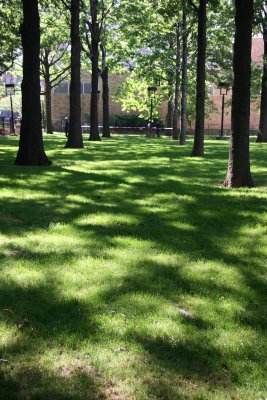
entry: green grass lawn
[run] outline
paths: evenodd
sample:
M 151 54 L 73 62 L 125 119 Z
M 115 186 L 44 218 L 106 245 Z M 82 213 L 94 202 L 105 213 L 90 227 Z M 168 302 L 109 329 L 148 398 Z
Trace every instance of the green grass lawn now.
M 18 143 L 18 138 L 0 138 L 0 360 L 0 400 L 122 400 L 231 399 L 250 400 L 267 398 L 267 346 L 266 333 L 267 311 L 267 166 L 266 145 L 251 143 L 252 171 L 256 188 L 233 190 L 221 188 L 227 170 L 228 142 L 207 140 L 205 159 L 189 158 L 193 142 L 182 148 L 168 138 L 148 139 L 141 137 L 116 137 L 97 143 L 86 141 L 84 150 L 65 150 L 63 134 L 45 137 L 46 150 L 53 163 L 51 167 L 18 167 L 13 165 Z M 30 324 L 20 331 L 19 326 L 27 318 Z

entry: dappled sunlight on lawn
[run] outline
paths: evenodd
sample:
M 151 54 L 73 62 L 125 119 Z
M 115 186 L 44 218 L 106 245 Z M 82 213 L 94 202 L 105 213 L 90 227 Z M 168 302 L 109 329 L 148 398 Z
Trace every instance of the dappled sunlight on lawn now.
M 50 168 L 23 168 L 13 166 L 18 138 L 0 138 L 1 157 L 0 162 L 0 260 L 1 264 L 0 297 L 0 359 L 4 360 L 0 367 L 0 399 L 26 398 L 46 400 L 125 399 L 152 400 L 195 399 L 261 399 L 266 391 L 265 368 L 267 349 L 264 333 L 266 328 L 267 194 L 266 186 L 267 168 L 261 144 L 252 144 L 252 164 L 257 188 L 230 190 L 222 188 L 227 162 L 227 143 L 208 140 L 205 159 L 190 158 L 191 143 L 182 148 L 168 138 L 149 141 L 142 137 L 115 137 L 100 143 L 86 142 L 83 150 L 64 150 L 64 136 L 56 135 L 45 139 L 49 156 L 54 162 Z M 18 328 L 25 319 L 30 321 L 22 329 Z

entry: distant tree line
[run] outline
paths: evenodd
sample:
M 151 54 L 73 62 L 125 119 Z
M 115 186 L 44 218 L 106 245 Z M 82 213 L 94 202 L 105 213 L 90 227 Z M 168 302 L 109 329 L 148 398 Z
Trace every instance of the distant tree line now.
M 109 137 L 109 71 L 127 71 L 132 82 L 141 80 L 148 85 L 160 85 L 160 93 L 168 102 L 167 125 L 173 127 L 173 140 L 180 140 L 181 145 L 186 144 L 186 126 L 190 113 L 195 117 L 195 132 L 192 156 L 204 157 L 204 124 L 207 101 L 207 81 L 224 80 L 233 87 L 232 104 L 232 128 L 227 176 L 223 185 L 230 187 L 253 186 L 249 158 L 249 128 L 251 80 L 251 46 L 253 30 L 263 32 L 265 56 L 263 62 L 260 123 L 258 141 L 267 141 L 267 43 L 266 2 L 262 0 L 137 0 L 133 2 L 129 0 L 13 0 L 9 1 L 1 0 L 0 16 L 5 28 L 0 34 L 0 75 L 13 67 L 14 62 L 23 52 L 22 111 L 22 121 L 19 148 L 16 160 L 17 165 L 50 165 L 43 146 L 41 119 L 40 80 L 45 80 L 47 132 L 52 134 L 51 113 L 51 90 L 70 75 L 70 109 L 69 132 L 65 148 L 83 148 L 83 139 L 81 129 L 81 71 L 86 68 L 91 74 L 90 140 L 101 140 L 98 125 L 98 80 L 102 78 L 103 116 L 103 137 Z M 134 91 L 117 92 L 117 96 L 128 99 L 128 107 L 131 108 L 131 96 L 144 102 L 144 110 L 149 107 L 149 99 L 145 93 L 139 97 L 135 94 L 142 88 L 130 84 Z M 15 21 L 11 20 L 14 13 L 19 17 Z M 234 50 L 231 45 L 234 36 Z

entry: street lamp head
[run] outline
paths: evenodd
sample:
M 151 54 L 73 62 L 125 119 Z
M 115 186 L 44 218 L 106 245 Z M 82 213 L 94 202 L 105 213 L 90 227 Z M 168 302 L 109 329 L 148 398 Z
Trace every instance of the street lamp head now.
M 157 87 L 153 86 L 151 86 L 147 89 L 150 97 L 151 95 L 156 93 L 157 89 Z
M 40 93 L 41 95 L 45 95 L 45 85 L 44 81 L 41 81 L 40 84 Z
M 15 94 L 15 86 L 12 82 L 11 84 L 5 84 L 6 94 L 7 96 L 11 96 Z
M 220 82 L 219 82 L 218 86 L 220 89 L 220 95 L 227 95 L 229 89 L 229 85 L 226 83 L 228 82 L 222 81 Z

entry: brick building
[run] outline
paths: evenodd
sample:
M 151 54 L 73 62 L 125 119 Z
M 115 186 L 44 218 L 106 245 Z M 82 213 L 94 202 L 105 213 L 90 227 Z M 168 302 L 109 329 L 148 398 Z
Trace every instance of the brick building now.
M 57 123 L 65 117 L 69 115 L 69 83 L 65 81 L 62 85 L 55 89 L 52 95 L 52 118 L 54 123 Z M 211 112 L 209 116 L 205 121 L 205 128 L 207 132 L 221 129 L 220 128 L 221 120 L 221 109 L 222 97 L 219 89 L 215 87 L 210 87 L 210 97 L 215 107 L 215 111 Z M 81 86 L 82 118 L 83 122 L 88 121 L 88 118 L 90 111 L 91 88 L 90 77 L 83 77 Z M 110 86 L 110 114 L 123 114 L 120 103 L 117 103 L 112 100 L 112 93 L 118 85 L 119 85 L 125 80 L 125 76 L 119 74 L 115 74 L 111 76 L 109 84 Z M 254 36 L 252 46 L 252 60 L 254 64 L 261 65 L 264 48 L 263 38 Z M 231 127 L 231 117 L 230 108 L 227 104 L 231 98 L 231 89 L 225 98 L 225 109 L 224 128 L 229 131 Z M 257 131 L 259 123 L 259 116 L 256 104 L 252 103 L 251 108 L 250 128 Z M 100 78 L 99 83 L 100 96 L 99 97 L 99 123 L 101 124 L 103 116 L 102 113 L 102 95 L 101 79 Z M 167 104 L 165 101 L 161 106 L 159 110 L 162 120 L 165 121 L 167 110 Z
M 63 82 L 59 87 L 55 88 L 52 94 L 52 119 L 54 123 L 69 115 L 69 82 Z M 81 90 L 81 94 L 82 122 L 88 121 L 88 116 L 90 112 L 91 88 L 91 84 L 90 77 L 82 77 Z M 119 114 L 123 113 L 121 108 L 121 104 L 112 101 L 112 94 L 118 85 L 119 86 L 125 80 L 125 76 L 119 74 L 115 74 L 111 76 L 109 83 L 110 95 L 110 114 Z M 103 107 L 102 100 L 102 86 L 101 79 L 99 79 L 99 88 L 100 92 L 98 104 L 99 116 L 99 123 L 102 123 L 103 115 L 102 111 Z
M 221 119 L 221 109 L 222 97 L 220 94 L 220 89 L 216 88 L 211 88 L 211 99 L 215 105 L 216 111 L 211 113 L 205 121 L 205 129 L 208 131 L 216 130 L 220 129 Z M 254 37 L 252 43 L 252 63 L 256 66 L 261 66 L 264 50 L 264 43 L 262 37 Z M 251 103 L 250 128 L 252 130 L 258 130 L 259 124 L 259 112 L 257 108 L 258 102 Z M 229 106 L 225 108 L 224 127 L 227 131 L 231 129 L 231 110 Z M 225 104 L 227 105 L 231 99 L 232 91 L 231 93 L 231 89 L 225 97 Z

